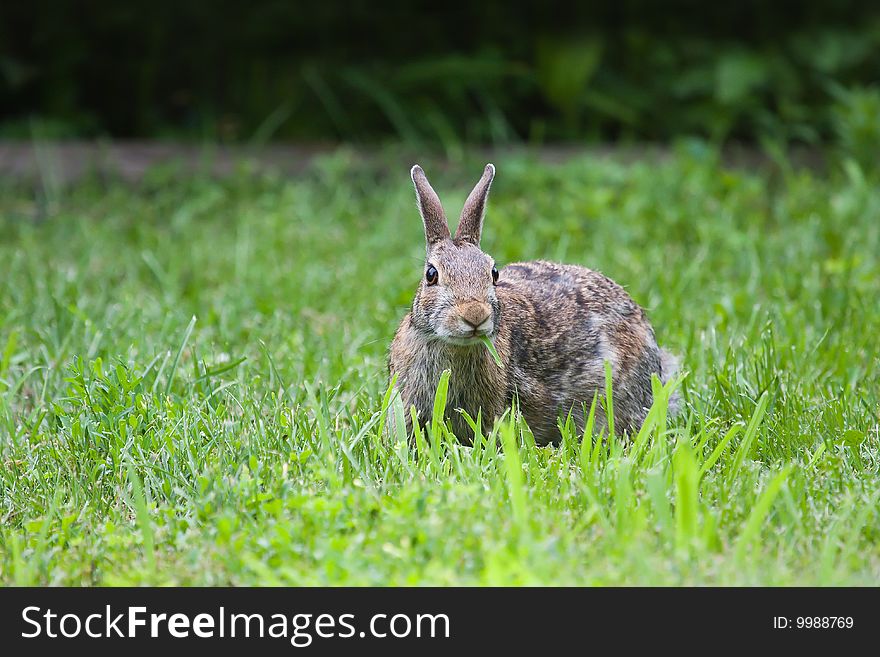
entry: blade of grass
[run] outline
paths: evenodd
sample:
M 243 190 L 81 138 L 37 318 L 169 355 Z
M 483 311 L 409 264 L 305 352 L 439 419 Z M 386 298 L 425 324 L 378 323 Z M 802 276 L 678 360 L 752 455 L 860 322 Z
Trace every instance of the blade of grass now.
M 181 356 L 192 333 L 197 319 L 193 315 L 185 331 L 183 339 L 172 363 L 171 369 L 169 372 L 165 388 L 165 394 L 169 395 Z
M 701 479 L 704 474 L 710 470 L 721 457 L 733 439 L 739 432 L 743 428 L 743 424 L 734 424 L 727 432 L 724 437 L 720 440 L 711 454 L 701 467 L 699 475 Z
M 441 373 L 435 394 L 431 424 L 431 437 L 434 442 L 439 442 L 441 436 L 440 427 L 445 425 L 445 414 L 448 392 L 448 388 L 451 371 L 447 369 Z
M 699 496 L 697 464 L 688 440 L 681 440 L 673 456 L 673 476 L 676 490 L 675 507 L 676 535 L 676 543 L 678 550 L 689 551 L 697 535 L 698 517 L 698 500 Z
M 135 508 L 138 525 L 142 536 L 144 555 L 147 563 L 147 567 L 150 574 L 155 574 L 156 568 L 154 549 L 154 537 L 143 486 L 133 467 L 134 466 L 128 465 L 128 477 L 131 484 L 132 494 L 132 502 Z
M 765 391 L 761 396 L 758 401 L 754 412 L 746 430 L 742 441 L 735 452 L 731 467 L 727 474 L 727 481 L 728 485 L 732 483 L 740 471 L 746 458 L 750 455 L 757 432 L 766 410 L 769 400 L 769 394 Z
M 615 439 L 613 401 L 612 392 L 612 367 L 610 361 L 604 360 L 605 376 L 605 403 L 606 419 L 609 439 Z
M 500 428 L 500 432 L 503 448 L 504 466 L 509 490 L 510 500 L 515 525 L 521 533 L 527 531 L 527 517 L 525 484 L 523 476 L 522 463 L 515 435 L 515 421 L 511 418 Z
M 765 488 L 756 501 L 742 531 L 737 540 L 735 550 L 735 557 L 737 561 L 742 561 L 748 547 L 755 539 L 760 531 L 761 527 L 771 508 L 772 504 L 793 468 L 790 464 L 777 474 Z
M 489 337 L 484 335 L 480 338 L 483 343 L 486 347 L 496 364 L 500 367 L 504 366 L 503 365 L 502 361 L 494 345 Z

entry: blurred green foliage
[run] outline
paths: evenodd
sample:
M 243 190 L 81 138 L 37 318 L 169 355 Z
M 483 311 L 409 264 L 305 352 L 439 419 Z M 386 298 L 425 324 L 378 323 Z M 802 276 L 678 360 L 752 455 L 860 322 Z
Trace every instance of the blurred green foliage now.
M 833 89 L 837 100 L 833 108 L 833 122 L 840 147 L 844 153 L 853 157 L 864 167 L 876 166 L 877 158 L 880 153 L 880 88 L 875 86 L 870 88 Z
M 35 123 L 49 136 L 182 137 L 261 143 L 272 139 L 370 142 L 392 137 L 426 145 L 587 140 L 666 140 L 684 134 L 722 140 L 818 143 L 834 139 L 858 160 L 876 149 L 880 123 L 875 85 L 880 81 L 880 9 L 868 2 L 737 3 L 716 7 L 683 0 L 657 4 L 641 0 L 559 7 L 489 1 L 468 7 L 424 8 L 409 2 L 298 3 L 263 0 L 232 6 L 190 2 L 76 2 L 64 0 L 50 3 L 6 3 L 0 7 L 0 137 L 31 137 Z

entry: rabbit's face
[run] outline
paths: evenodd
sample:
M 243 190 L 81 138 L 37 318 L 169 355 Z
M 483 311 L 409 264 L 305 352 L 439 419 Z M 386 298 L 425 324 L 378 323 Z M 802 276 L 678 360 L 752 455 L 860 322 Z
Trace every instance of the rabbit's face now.
M 445 342 L 460 345 L 478 344 L 482 336 L 492 336 L 498 325 L 500 306 L 494 289 L 498 274 L 493 259 L 470 242 L 455 242 L 448 238 L 432 246 L 429 250 L 421 283 L 413 307 L 413 323 L 420 330 L 428 332 Z
M 466 200 L 455 236 L 451 236 L 440 200 L 428 181 L 421 167 L 415 165 L 411 170 L 419 212 L 424 224 L 427 247 L 427 256 L 423 277 L 412 308 L 412 322 L 419 331 L 451 344 L 468 345 L 479 343 L 481 337 L 494 335 L 500 316 L 500 306 L 495 293 L 495 285 L 498 276 L 493 259 L 481 251 L 479 247 L 487 198 L 495 170 L 493 164 L 487 164 L 481 178 Z

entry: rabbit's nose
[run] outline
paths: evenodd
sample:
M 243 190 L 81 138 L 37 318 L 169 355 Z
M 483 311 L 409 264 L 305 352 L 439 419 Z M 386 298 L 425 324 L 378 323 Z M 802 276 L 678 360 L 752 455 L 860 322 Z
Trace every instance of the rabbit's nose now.
M 491 316 L 491 308 L 488 304 L 479 302 L 470 302 L 460 307 L 459 312 L 460 316 L 464 321 L 475 329 L 481 326 Z

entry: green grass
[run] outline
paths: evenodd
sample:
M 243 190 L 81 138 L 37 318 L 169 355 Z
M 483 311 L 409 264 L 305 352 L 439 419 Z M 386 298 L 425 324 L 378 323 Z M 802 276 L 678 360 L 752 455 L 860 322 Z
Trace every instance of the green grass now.
M 386 155 L 384 167 L 357 165 L 342 155 L 325 160 L 305 177 L 287 180 L 241 171 L 222 182 L 158 169 L 137 187 L 98 179 L 38 192 L 5 181 L 0 200 L 0 583 L 14 584 L 880 584 L 878 440 L 880 300 L 880 185 L 852 164 L 825 176 L 783 168 L 772 176 L 723 169 L 711 153 L 681 150 L 665 161 L 627 165 L 585 158 L 550 167 L 518 154 L 498 158 L 483 247 L 501 263 L 533 258 L 557 259 L 596 267 L 624 285 L 649 312 L 661 344 L 682 355 L 685 413 L 669 421 L 662 390 L 643 431 L 628 442 L 573 435 L 569 420 L 561 447 L 536 448 L 522 422 L 510 414 L 472 448 L 457 445 L 439 420 L 411 446 L 398 436 L 382 440 L 385 414 L 409 412 L 386 401 L 385 349 L 422 273 L 423 236 L 408 178 L 409 162 Z M 425 164 L 451 215 L 456 212 L 484 162 L 468 161 L 443 170 Z

